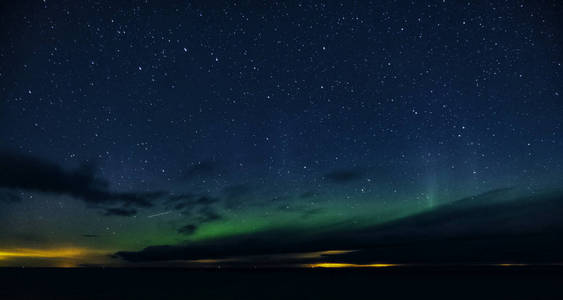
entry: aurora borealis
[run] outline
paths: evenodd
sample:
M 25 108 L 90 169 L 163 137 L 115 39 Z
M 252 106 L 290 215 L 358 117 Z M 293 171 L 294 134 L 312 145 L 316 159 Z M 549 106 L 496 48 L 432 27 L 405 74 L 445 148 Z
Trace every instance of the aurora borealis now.
M 378 267 L 423 263 L 538 263 L 562 263 L 563 203 L 563 102 L 561 2 L 372 1 L 314 2 L 152 1 L 2 1 L 0 11 L 0 266 L 17 267 L 109 267 L 154 266 L 176 267 L 259 266 Z

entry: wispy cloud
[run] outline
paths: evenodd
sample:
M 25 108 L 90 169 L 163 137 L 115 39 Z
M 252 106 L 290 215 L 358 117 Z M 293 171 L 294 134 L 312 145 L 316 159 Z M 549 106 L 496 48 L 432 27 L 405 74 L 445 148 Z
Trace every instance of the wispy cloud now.
M 110 191 L 108 182 L 95 176 L 95 168 L 91 165 L 84 165 L 83 167 L 73 170 L 67 170 L 56 164 L 34 157 L 25 154 L 2 151 L 0 155 L 0 188 L 24 190 L 68 195 L 82 200 L 88 203 L 99 205 L 115 204 L 132 205 L 142 207 L 149 207 L 153 205 L 153 201 L 167 194 L 161 191 L 151 192 L 118 192 Z

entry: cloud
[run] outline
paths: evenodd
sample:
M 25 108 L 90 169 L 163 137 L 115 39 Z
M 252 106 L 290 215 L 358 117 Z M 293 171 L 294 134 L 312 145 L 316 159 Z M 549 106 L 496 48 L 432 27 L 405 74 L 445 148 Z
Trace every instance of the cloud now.
M 95 168 L 91 165 L 85 165 L 74 170 L 67 170 L 56 164 L 34 157 L 25 154 L 6 152 L 0 152 L 0 188 L 13 189 L 68 195 L 82 200 L 90 204 L 100 205 L 113 204 L 117 203 L 128 206 L 149 207 L 153 205 L 153 201 L 165 195 L 165 192 L 114 192 L 109 190 L 109 183 L 102 179 L 95 177 Z
M 197 230 L 198 226 L 194 224 L 188 224 L 178 229 L 178 233 L 180 233 L 185 235 L 189 235 L 193 234 Z
M 195 204 L 200 205 L 209 205 L 215 203 L 219 201 L 219 199 L 217 198 L 206 196 L 200 196 L 195 202 Z
M 172 208 L 176 210 L 180 210 L 185 208 L 191 206 L 194 200 L 197 196 L 195 194 L 187 193 L 188 194 L 170 195 L 167 199 L 168 204 L 172 204 Z
M 137 214 L 137 212 L 135 209 L 117 208 L 109 208 L 105 210 L 104 215 L 107 216 L 122 216 L 126 217 L 133 216 Z
M 355 181 L 362 179 L 364 175 L 364 171 L 360 169 L 338 169 L 340 170 L 335 170 L 324 175 L 324 178 L 336 183 L 347 183 Z
M 193 221 L 200 224 L 217 220 L 224 218 L 211 206 L 196 206 L 189 209 L 183 211 L 183 214 L 191 217 Z
M 209 222 L 217 220 L 222 219 L 222 216 L 215 211 L 215 210 L 208 206 L 204 207 L 202 207 L 199 212 L 199 222 L 202 223 Z
M 172 196 L 171 202 L 173 202 L 173 208 L 176 210 L 184 210 L 186 214 L 199 207 L 203 206 L 207 206 L 211 205 L 220 201 L 220 199 L 213 197 L 204 195 L 198 196 L 191 194 L 186 194 L 184 195 Z
M 87 238 L 95 238 L 99 237 L 99 235 L 93 234 L 83 234 L 80 236 Z
M 168 201 L 170 202 L 189 201 L 193 199 L 196 195 L 189 193 L 187 194 L 171 195 L 168 197 Z
M 214 207 L 213 204 L 220 200 L 217 198 L 205 196 L 200 196 L 200 197 L 193 199 L 187 203 L 181 203 L 184 209 L 182 213 L 189 218 L 191 222 L 188 227 L 185 226 L 179 229 L 178 232 L 184 234 L 192 234 L 200 226 L 205 223 L 207 223 L 222 219 L 224 217 L 218 213 Z M 191 230 L 190 227 L 194 227 Z
M 498 191 L 459 200 L 432 210 L 380 225 L 365 228 L 345 227 L 350 222 L 343 222 L 326 231 L 314 233 L 301 229 L 273 229 L 254 233 L 238 235 L 186 244 L 151 246 L 140 251 L 118 252 L 115 256 L 131 262 L 230 258 L 285 253 L 300 253 L 304 252 L 342 249 L 358 251 L 322 259 L 334 261 L 362 263 L 384 262 L 399 263 L 479 262 L 538 261 L 552 262 L 563 260 L 563 243 L 560 238 L 563 233 L 563 221 L 560 217 L 563 212 L 563 192 L 522 195 L 510 190 Z

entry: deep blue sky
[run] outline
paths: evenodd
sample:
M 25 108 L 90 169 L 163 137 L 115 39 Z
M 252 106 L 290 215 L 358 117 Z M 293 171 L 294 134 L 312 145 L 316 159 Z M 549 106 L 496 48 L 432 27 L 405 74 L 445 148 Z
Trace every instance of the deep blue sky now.
M 92 248 L 98 242 L 106 250 L 138 250 L 150 245 L 173 244 L 287 227 L 289 223 L 314 232 L 341 222 L 367 226 L 432 209 L 455 200 L 500 188 L 520 188 L 520 194 L 561 187 L 563 179 L 563 100 L 561 6 L 557 1 L 461 2 L 457 1 L 231 2 L 202 1 L 180 2 L 135 1 L 125 4 L 108 1 L 46 1 L 0 3 L 0 143 L 4 172 L 1 184 L 4 195 L 0 248 L 71 246 Z M 98 237 L 103 242 L 84 241 L 84 235 Z

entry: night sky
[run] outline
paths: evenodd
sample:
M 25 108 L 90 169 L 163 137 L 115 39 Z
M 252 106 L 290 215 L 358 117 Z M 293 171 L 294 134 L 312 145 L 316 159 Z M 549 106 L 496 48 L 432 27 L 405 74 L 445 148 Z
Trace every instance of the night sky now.
M 563 4 L 557 1 L 344 1 L 340 2 L 200 1 L 33 1 L 2 1 L 0 9 L 0 266 L 115 266 L 148 265 L 168 266 L 366 264 L 469 262 L 563 262 L 563 219 L 563 67 Z

